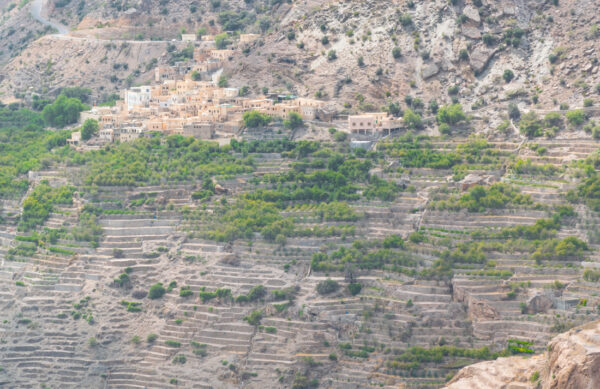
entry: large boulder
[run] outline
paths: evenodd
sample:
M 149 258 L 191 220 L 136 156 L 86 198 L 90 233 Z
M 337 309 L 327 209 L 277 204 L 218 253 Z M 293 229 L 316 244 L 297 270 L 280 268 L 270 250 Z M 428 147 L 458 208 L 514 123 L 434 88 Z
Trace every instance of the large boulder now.
M 474 72 L 477 74 L 481 73 L 487 66 L 489 62 L 496 52 L 496 50 L 481 45 L 476 47 L 470 55 L 470 65 Z
M 434 76 L 439 73 L 439 68 L 435 63 L 431 63 L 423 69 L 422 76 L 424 80 L 426 80 Z
M 482 300 L 478 300 L 474 298 L 470 298 L 468 304 L 468 309 L 469 317 L 472 321 L 493 320 L 497 320 L 500 316 L 498 310 L 486 302 Z
M 527 302 L 527 313 L 532 314 L 542 313 L 546 313 L 550 309 L 554 307 L 554 300 L 551 295 L 543 294 L 538 294 L 530 298 Z
M 481 20 L 479 12 L 477 8 L 472 5 L 468 5 L 464 8 L 463 12 L 463 16 L 464 14 L 468 20 L 478 25 L 480 24 Z
M 492 175 L 481 175 L 470 173 L 463 178 L 460 182 L 460 187 L 462 191 L 465 191 L 472 187 L 476 185 L 489 185 L 497 181 L 496 177 Z

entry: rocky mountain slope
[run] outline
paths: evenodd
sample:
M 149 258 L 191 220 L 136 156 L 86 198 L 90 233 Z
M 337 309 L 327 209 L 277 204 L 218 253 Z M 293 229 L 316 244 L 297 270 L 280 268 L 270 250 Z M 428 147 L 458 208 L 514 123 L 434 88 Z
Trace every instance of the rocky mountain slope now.
M 138 55 L 127 55 L 129 70 L 123 74 L 103 64 L 104 57 L 97 58 L 96 52 L 84 49 L 96 39 L 112 39 L 118 47 L 121 39 L 173 39 L 182 31 L 194 32 L 201 28 L 209 34 L 236 27 L 248 32 L 266 31 L 264 38 L 248 46 L 241 46 L 225 70 L 233 86 L 249 85 L 254 93 L 260 93 L 263 87 L 291 91 L 299 95 L 318 95 L 352 111 L 377 109 L 386 102 L 403 100 L 405 95 L 441 102 L 457 99 L 466 105 L 476 107 L 482 116 L 494 118 L 504 111 L 507 100 L 515 100 L 523 106 L 532 105 L 542 109 L 552 109 L 563 103 L 575 105 L 594 92 L 594 86 L 600 81 L 597 62 L 599 22 L 594 1 L 561 1 L 556 5 L 549 1 L 457 1 L 454 5 L 444 0 L 403 2 L 378 0 L 374 1 L 272 3 L 220 2 L 218 7 L 198 2 L 140 2 L 123 9 L 116 3 L 86 3 L 81 21 L 73 19 L 75 2 L 68 3 L 63 9 L 50 2 L 48 10 L 49 15 L 76 28 L 70 35 L 88 39 L 87 42 L 46 37 L 45 42 L 32 45 L 0 70 L 5 79 L 0 88 L 5 96 L 33 89 L 42 93 L 44 84 L 97 86 L 97 79 L 107 80 L 114 74 L 118 77 L 114 87 L 122 87 L 128 77 L 135 82 L 144 82 L 148 77 L 133 71 L 154 60 L 161 62 L 168 60 L 170 53 L 153 51 L 153 43 L 138 43 L 149 48 Z M 81 73 L 69 79 L 51 80 L 52 76 L 30 77 L 50 62 L 58 73 Z M 26 16 L 27 6 L 6 15 L 6 23 L 14 23 Z M 506 70 L 511 70 L 515 77 L 508 83 L 501 78 Z M 83 62 L 75 64 L 68 59 L 82 55 Z M 227 18 L 228 12 L 246 17 Z M 450 87 L 459 89 L 447 94 Z

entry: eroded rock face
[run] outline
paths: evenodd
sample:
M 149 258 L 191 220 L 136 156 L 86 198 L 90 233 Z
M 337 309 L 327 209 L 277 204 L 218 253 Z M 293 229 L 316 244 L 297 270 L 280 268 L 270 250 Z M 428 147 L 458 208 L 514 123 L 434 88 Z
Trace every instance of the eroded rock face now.
M 445 389 L 469 389 L 474 388 L 501 389 L 531 389 L 535 388 L 548 389 L 589 389 L 600 388 L 600 320 L 573 329 L 556 337 L 550 341 L 547 352 L 530 358 L 518 357 L 500 358 L 494 361 L 481 362 L 461 369 L 447 385 Z M 538 372 L 540 379 L 532 381 L 532 376 Z
M 575 388 L 584 389 L 600 388 L 600 322 L 597 321 L 574 329 L 553 339 L 549 344 L 549 351 L 543 375 L 543 389 Z
M 543 363 L 543 356 L 537 356 L 532 358 L 516 357 L 500 358 L 494 361 L 488 361 L 475 364 L 461 369 L 445 388 L 448 389 L 478 389 L 482 388 L 491 389 L 532 389 L 536 386 L 530 382 L 530 378 L 534 373 Z

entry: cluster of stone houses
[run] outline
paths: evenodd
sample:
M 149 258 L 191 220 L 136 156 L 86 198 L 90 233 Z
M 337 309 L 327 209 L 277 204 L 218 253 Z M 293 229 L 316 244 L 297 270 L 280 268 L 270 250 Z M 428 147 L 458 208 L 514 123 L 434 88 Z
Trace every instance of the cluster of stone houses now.
M 195 60 L 190 64 L 180 63 L 170 66 L 158 66 L 155 70 L 154 84 L 134 87 L 121 91 L 122 100 L 117 101 L 114 107 L 94 107 L 90 110 L 82 113 L 81 120 L 94 119 L 99 123 L 98 137 L 94 141 L 104 143 L 118 141 L 123 142 L 133 140 L 149 132 L 160 132 L 209 139 L 217 137 L 230 137 L 237 133 L 243 125 L 243 114 L 247 111 L 254 110 L 276 117 L 287 118 L 292 111 L 299 114 L 306 120 L 314 120 L 319 117 L 331 118 L 331 110 L 327 103 L 319 100 L 286 96 L 250 98 L 239 96 L 239 89 L 218 87 L 208 76 L 221 68 L 225 58 L 232 55 L 232 50 L 219 50 L 203 48 L 197 48 L 194 53 Z M 74 133 L 68 143 L 77 147 L 81 141 L 80 133 Z
M 220 87 L 215 84 L 213 75 L 234 55 L 234 50 L 220 50 L 214 48 L 214 42 L 203 37 L 203 41 L 194 48 L 193 60 L 177 63 L 171 66 L 160 65 L 155 68 L 154 84 L 133 87 L 122 91 L 121 98 L 114 107 L 95 107 L 81 114 L 82 122 L 90 118 L 99 121 L 99 130 L 94 142 L 106 143 L 117 141 L 123 142 L 130 141 L 150 132 L 160 132 L 168 134 L 177 134 L 205 139 L 233 137 L 243 125 L 243 113 L 253 110 L 275 117 L 286 118 L 293 112 L 300 114 L 305 121 L 320 120 L 331 121 L 336 111 L 329 103 L 319 100 L 307 98 L 300 98 L 286 94 L 250 98 L 241 96 L 237 88 Z M 401 126 L 401 120 L 388 116 L 385 112 L 348 116 L 348 130 L 353 133 L 370 135 L 387 134 Z M 77 147 L 81 142 L 81 135 L 74 132 L 68 143 Z M 247 43 L 259 37 L 255 34 L 244 34 L 239 40 Z M 183 40 L 194 41 L 195 36 L 184 34 Z

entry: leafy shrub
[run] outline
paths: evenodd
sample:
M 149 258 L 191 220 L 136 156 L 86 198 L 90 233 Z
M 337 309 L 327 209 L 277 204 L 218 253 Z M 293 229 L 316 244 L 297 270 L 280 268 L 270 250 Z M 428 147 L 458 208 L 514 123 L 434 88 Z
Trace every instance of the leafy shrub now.
M 575 110 L 567 112 L 565 116 L 566 116 L 567 120 L 570 124 L 574 126 L 578 126 L 582 124 L 587 120 L 587 116 L 583 110 L 579 109 L 580 110 Z
M 248 301 L 252 301 L 250 302 L 256 301 L 263 298 L 266 294 L 267 293 L 266 288 L 262 285 L 257 285 L 250 290 L 247 295 Z
M 263 127 L 267 125 L 272 119 L 272 117 L 254 110 L 246 111 L 243 115 L 243 119 L 245 127 L 252 128 Z
M 554 112 L 545 115 L 544 120 L 544 125 L 548 127 L 554 127 L 554 126 L 558 127 L 562 126 L 563 122 L 563 119 L 560 113 Z
M 166 289 L 164 288 L 162 283 L 158 282 L 150 287 L 148 294 L 149 299 L 156 299 L 160 298 L 166 293 Z
M 265 327 L 264 329 L 266 333 L 273 334 L 275 334 L 277 331 L 278 330 L 274 327 Z
M 124 300 L 120 302 L 120 304 L 126 307 L 127 312 L 141 312 L 142 308 L 142 303 L 140 302 L 128 301 Z
M 503 74 L 503 76 L 502 76 L 505 82 L 507 83 L 511 82 L 514 78 L 514 73 L 512 70 L 508 69 L 506 69 Z
M 317 285 L 316 289 L 318 293 L 322 295 L 329 294 L 335 292 L 339 289 L 339 283 L 333 280 L 327 279 L 327 280 L 319 282 Z
M 420 115 L 414 112 L 410 109 L 406 109 L 404 112 L 403 116 L 403 120 L 406 126 L 410 129 L 420 129 L 422 126 L 422 120 Z
M 485 33 L 482 37 L 482 39 L 485 45 L 490 46 L 494 45 L 496 41 L 494 37 L 489 33 Z
M 181 343 L 177 341 L 171 340 L 170 339 L 165 341 L 165 344 L 170 347 L 177 348 L 181 347 Z
M 404 241 L 400 235 L 394 234 L 386 237 L 383 241 L 383 247 L 387 249 L 392 248 L 403 248 L 404 246 Z
M 586 269 L 584 272 L 583 277 L 585 281 L 592 282 L 596 282 L 600 281 L 600 271 L 598 271 L 591 269 Z
M 192 348 L 192 352 L 196 355 L 201 356 L 203 357 L 207 355 L 207 345 L 205 344 L 200 344 L 194 341 L 192 341 L 191 344 Z
M 538 117 L 536 113 L 531 111 L 523 115 L 519 124 L 520 132 L 529 137 L 534 137 L 541 136 L 542 134 L 543 123 Z
M 244 317 L 244 320 L 248 322 L 251 325 L 257 326 L 260 322 L 262 319 L 263 315 L 263 311 L 261 310 L 253 310 L 248 316 Z
M 362 284 L 357 282 L 353 282 L 353 283 L 348 284 L 348 288 L 349 292 L 353 295 L 357 295 L 362 289 Z
M 188 297 L 193 295 L 193 291 L 188 287 L 190 286 L 182 286 L 180 289 L 180 297 Z
M 400 16 L 399 20 L 402 26 L 407 27 L 411 26 L 413 22 L 412 23 L 412 18 L 410 14 L 406 13 L 405 13 Z
M 445 201 L 441 201 L 434 206 L 439 209 L 451 209 L 453 210 L 466 209 L 472 212 L 480 212 L 486 209 L 499 209 L 504 208 L 509 205 L 530 205 L 533 203 L 530 196 L 520 194 L 518 190 L 507 184 L 503 183 L 497 183 L 487 187 L 479 185 L 474 186 L 465 194 L 459 197 L 454 196 Z
M 465 115 L 461 105 L 459 104 L 453 104 L 448 106 L 443 106 L 439 108 L 436 116 L 438 123 L 445 123 L 449 125 L 454 125 L 466 119 L 466 115 Z
M 131 287 L 131 281 L 129 275 L 126 273 L 121 273 L 118 278 L 114 279 L 114 285 L 118 287 L 123 287 L 127 288 Z

